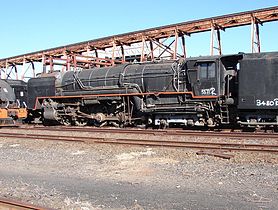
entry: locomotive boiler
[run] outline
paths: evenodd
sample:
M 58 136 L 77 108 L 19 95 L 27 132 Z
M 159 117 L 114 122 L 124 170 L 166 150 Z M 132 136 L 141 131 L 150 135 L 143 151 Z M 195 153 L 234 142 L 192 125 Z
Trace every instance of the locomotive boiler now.
M 262 53 L 258 54 L 239 54 L 223 56 L 215 56 L 199 57 L 176 60 L 139 63 L 128 63 L 120 65 L 102 68 L 96 68 L 80 71 L 71 71 L 55 74 L 57 76 L 32 78 L 28 83 L 28 107 L 33 118 L 40 117 L 45 123 L 54 122 L 69 125 L 75 124 L 81 126 L 89 124 L 100 126 L 108 124 L 117 126 L 136 125 L 158 126 L 163 127 L 179 125 L 184 126 L 202 126 L 213 127 L 221 125 L 240 125 L 253 126 L 260 125 L 277 126 L 277 119 L 278 97 L 276 93 L 278 84 L 276 80 L 278 61 L 277 53 Z

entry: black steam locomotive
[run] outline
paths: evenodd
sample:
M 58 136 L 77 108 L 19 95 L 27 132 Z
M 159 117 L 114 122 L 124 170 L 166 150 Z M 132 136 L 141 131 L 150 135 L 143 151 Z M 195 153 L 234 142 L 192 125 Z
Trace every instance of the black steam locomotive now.
M 117 126 L 136 125 L 159 126 L 164 128 L 168 126 L 201 126 L 212 127 L 224 125 L 233 126 L 237 125 L 248 126 L 278 126 L 278 53 L 242 54 L 222 56 L 199 57 L 176 60 L 139 63 L 129 63 L 116 66 L 79 71 L 70 71 L 50 77 L 43 77 L 33 78 L 28 81 L 28 97 L 29 119 L 31 121 L 39 117 L 46 123 L 54 122 L 66 125 L 73 125 L 83 126 L 89 124 L 100 126 L 108 124 Z
M 25 82 L 17 80 L 2 80 L 1 78 L 0 83 L 0 126 L 13 125 L 14 125 L 16 121 L 21 121 L 27 117 L 27 106 L 25 102 L 27 99 L 27 85 Z

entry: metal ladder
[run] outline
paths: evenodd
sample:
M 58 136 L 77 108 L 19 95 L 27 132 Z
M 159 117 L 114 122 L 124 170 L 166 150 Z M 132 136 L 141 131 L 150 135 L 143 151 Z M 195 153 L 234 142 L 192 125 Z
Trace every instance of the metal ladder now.
M 228 105 L 221 105 L 220 107 L 220 111 L 221 123 L 224 124 L 228 124 L 230 123 L 229 112 Z

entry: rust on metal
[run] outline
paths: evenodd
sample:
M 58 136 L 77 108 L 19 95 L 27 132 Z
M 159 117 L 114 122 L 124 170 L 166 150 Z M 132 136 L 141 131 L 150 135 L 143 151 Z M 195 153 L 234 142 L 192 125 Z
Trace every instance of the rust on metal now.
M 94 97 L 113 97 L 118 96 L 122 97 L 137 96 L 142 96 L 140 97 L 155 95 L 153 96 L 164 95 L 190 95 L 192 98 L 197 99 L 215 99 L 219 97 L 217 96 L 197 96 L 191 91 L 188 91 L 184 92 L 154 92 L 136 93 L 126 93 L 118 94 L 114 93 L 110 94 L 101 94 L 83 95 L 78 95 L 64 96 L 38 97 L 37 96 L 36 101 L 34 109 L 38 109 L 37 108 L 39 104 L 39 101 L 50 98 L 61 99 L 74 98 L 78 99 L 82 99 Z
M 229 159 L 234 157 L 234 155 L 224 153 L 220 150 L 210 150 L 212 151 L 206 150 L 207 151 L 202 150 L 195 153 L 198 155 L 205 155 L 217 157 L 225 159 Z
M 46 73 L 46 66 L 51 73 L 54 69 L 54 65 L 63 65 L 67 71 L 71 67 L 75 68 L 79 67 L 84 68 L 110 66 L 118 63 L 122 63 L 126 62 L 127 50 L 131 49 L 133 44 L 140 44 L 141 51 L 132 54 L 140 61 L 153 60 L 161 57 L 161 55 L 154 55 L 154 51 L 158 48 L 165 53 L 166 53 L 169 59 L 176 59 L 180 57 L 186 57 L 186 52 L 185 37 L 195 33 L 211 31 L 211 52 L 213 55 L 213 49 L 218 50 L 218 54 L 222 54 L 220 35 L 220 30 L 223 31 L 228 28 L 251 25 L 251 52 L 260 52 L 261 48 L 260 45 L 259 26 L 264 23 L 278 20 L 278 6 L 273 7 L 250 11 L 220 16 L 185 22 L 169 25 L 143 30 L 91 40 L 63 46 L 2 59 L 0 59 L 0 68 L 2 68 L 6 78 L 10 76 L 10 71 L 18 71 L 14 66 L 21 65 L 26 66 L 27 63 L 41 62 L 43 65 L 43 72 Z M 181 40 L 182 56 L 177 52 L 179 40 Z M 106 50 L 110 50 L 111 55 L 100 58 L 100 53 L 107 53 Z M 89 52 L 95 56 L 84 58 L 84 54 Z M 32 65 L 33 75 L 35 75 L 34 67 Z M 56 61 L 65 61 L 62 64 Z M 214 47 L 215 40 L 217 46 Z M 23 69 L 23 73 L 28 70 Z M 175 40 L 171 42 L 170 38 Z
M 5 132 L 0 132 L 0 137 L 11 138 L 30 139 L 39 140 L 66 141 L 90 143 L 95 143 L 118 144 L 134 145 L 149 146 L 159 146 L 181 148 L 185 148 L 207 150 L 215 150 L 240 151 L 259 152 L 278 153 L 278 144 L 274 143 L 269 144 L 245 143 L 241 142 L 237 143 L 233 142 L 220 142 L 190 141 L 185 139 L 183 140 L 166 140 L 162 138 L 158 140 L 154 139 L 145 139 L 123 138 L 107 138 L 89 136 L 85 137 L 77 136 L 72 136 L 60 135 L 60 133 L 57 135 L 53 134 L 49 135 L 43 134 L 25 134 Z M 195 136 L 197 136 L 195 132 Z
M 225 137 L 230 139 L 239 138 L 244 139 L 248 138 L 249 139 L 256 139 L 256 141 L 264 141 L 265 139 L 269 139 L 278 140 L 278 136 L 277 133 L 269 133 L 261 132 L 257 133 L 239 132 L 224 132 L 214 131 L 216 132 L 208 131 L 204 132 L 204 131 L 181 130 L 176 129 L 172 130 L 172 129 L 163 130 L 141 129 L 126 129 L 128 128 L 123 129 L 107 128 L 85 127 L 67 127 L 63 126 L 53 127 L 38 126 L 32 127 L 34 126 L 22 126 L 14 129 L 17 130 L 26 130 L 27 127 L 29 131 L 30 130 L 34 130 L 55 131 L 59 130 L 70 131 L 84 132 L 95 133 L 111 133 L 120 134 L 118 133 L 125 134 L 138 134 L 142 135 L 147 134 L 157 136 L 155 135 L 172 136 L 187 136 L 187 137 L 191 136 L 214 137 Z
M 22 201 L 17 201 L 4 198 L 0 198 L 0 209 L 12 210 L 50 210 L 52 209 L 48 208 L 37 206 L 31 204 L 20 202 Z

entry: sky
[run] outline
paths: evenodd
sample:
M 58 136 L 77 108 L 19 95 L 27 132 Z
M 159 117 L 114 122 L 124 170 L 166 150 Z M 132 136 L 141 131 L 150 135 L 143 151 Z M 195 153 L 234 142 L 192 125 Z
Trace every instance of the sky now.
M 79 42 L 129 32 L 176 23 L 234 13 L 258 9 L 275 6 L 278 6 L 278 0 L 209 0 L 211 1 L 199 0 L 190 1 L 184 0 L 143 0 L 137 1 L 123 0 L 119 1 L 107 0 L 102 1 L 86 0 L 49 0 L 45 1 L 33 0 L 11 0 L 7 1 L 1 0 L 1 6 L 0 19 L 1 23 L 0 40 L 0 58 L 4 58 Z M 242 52 L 250 52 L 250 26 L 228 29 L 224 32 L 221 32 L 222 44 L 224 54 L 228 54 Z M 187 48 L 189 56 L 206 55 L 210 53 L 209 49 L 210 45 L 210 33 L 199 33 L 186 38 Z M 261 28 L 261 41 L 262 51 L 278 51 L 278 43 L 277 39 L 278 29 L 278 21 L 270 23 L 266 23 Z

